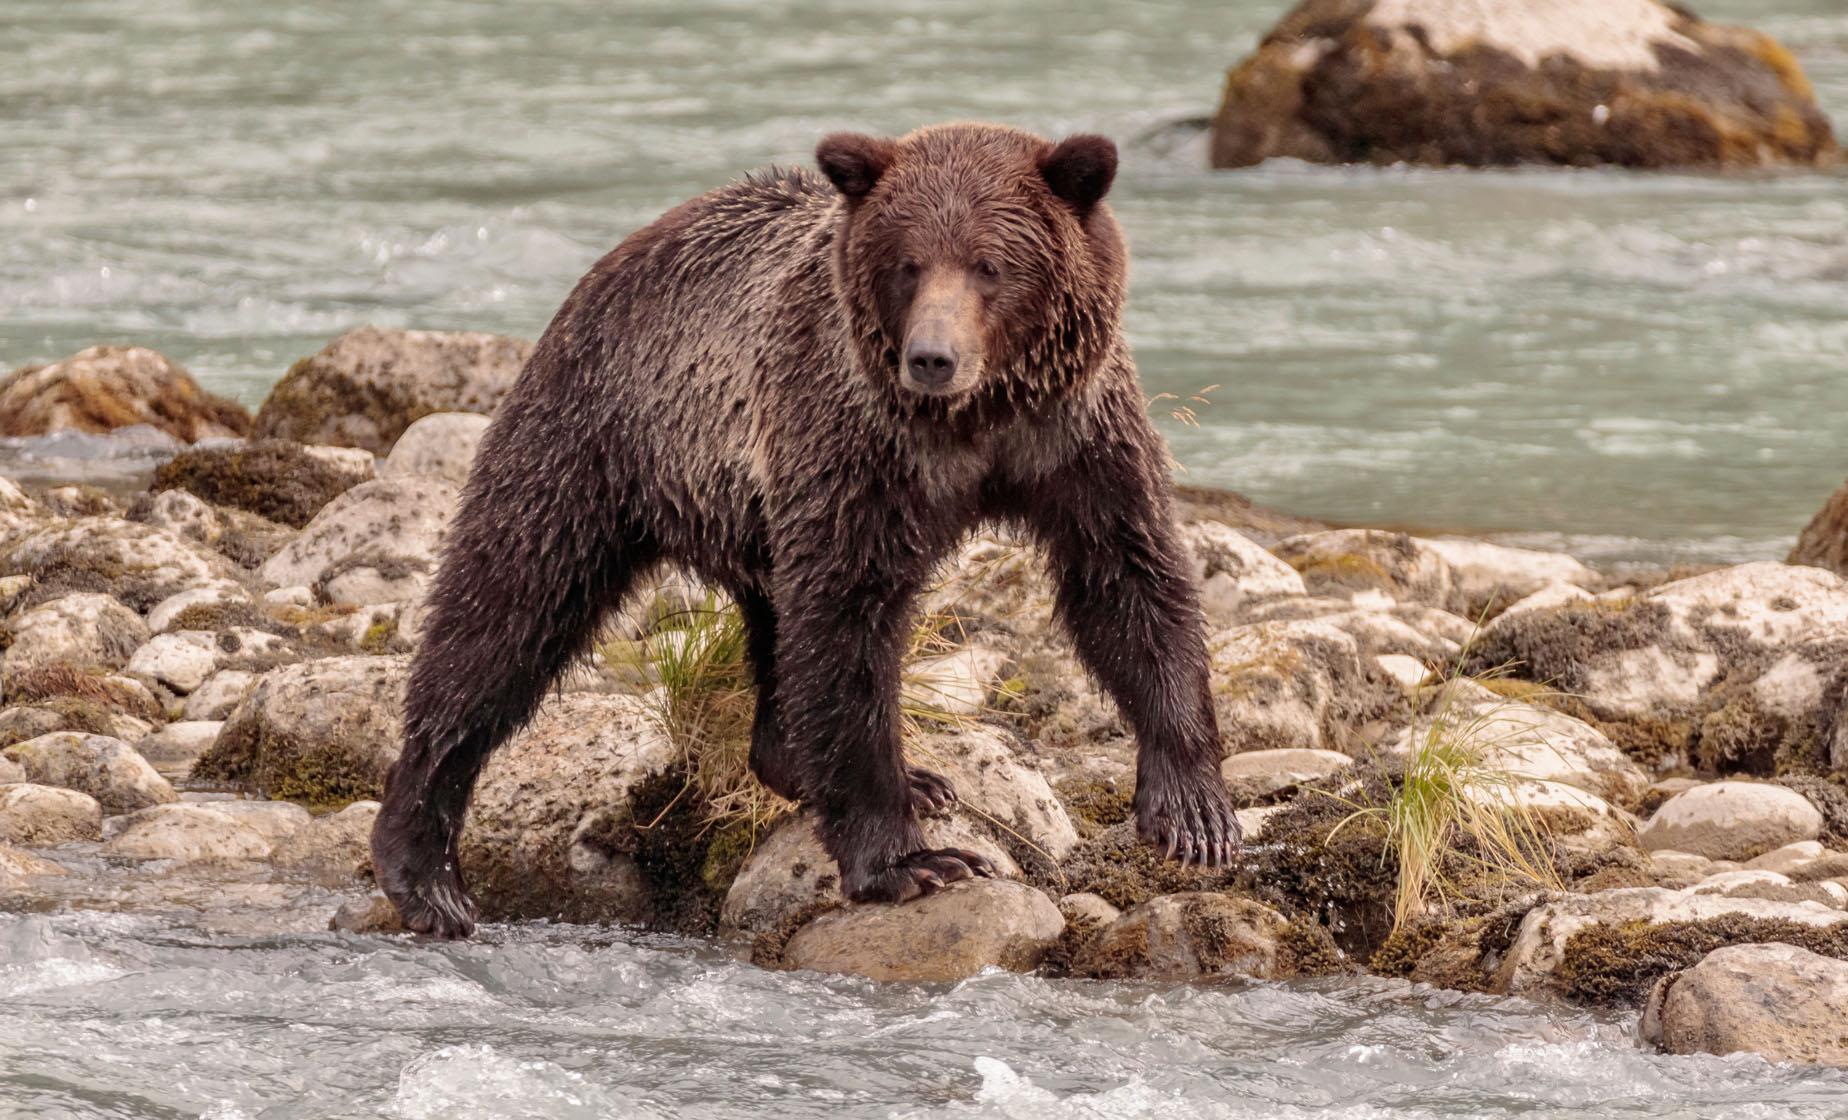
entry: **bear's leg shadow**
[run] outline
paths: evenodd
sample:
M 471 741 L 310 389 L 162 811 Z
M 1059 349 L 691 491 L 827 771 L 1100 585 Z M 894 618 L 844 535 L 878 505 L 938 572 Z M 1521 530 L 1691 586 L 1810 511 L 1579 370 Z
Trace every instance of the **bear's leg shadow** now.
M 490 752 L 530 718 L 557 675 L 589 647 L 599 620 L 659 558 L 652 538 L 622 515 L 620 505 L 572 487 L 547 487 L 540 473 L 498 456 L 475 468 L 489 477 L 474 479 L 452 531 L 407 690 L 403 752 L 392 768 L 371 843 L 377 883 L 397 907 L 408 929 L 445 938 L 464 937 L 473 931 L 475 912 L 460 875 L 459 846 L 462 823 L 476 777 Z M 483 448 L 483 460 L 508 446 L 547 446 L 511 433 Z M 594 469 L 580 472 L 588 491 L 597 484 Z
M 927 772 L 906 769 L 900 741 L 899 677 L 909 621 L 908 594 L 885 583 L 875 586 L 810 578 L 800 581 L 801 590 L 779 600 L 776 664 L 778 710 L 784 733 L 800 757 L 807 803 L 820 811 L 820 838 L 841 869 L 843 894 L 853 902 L 905 901 L 964 878 L 994 876 L 993 864 L 978 853 L 959 849 L 927 849 L 917 822 L 922 784 L 932 806 L 942 806 L 949 784 Z

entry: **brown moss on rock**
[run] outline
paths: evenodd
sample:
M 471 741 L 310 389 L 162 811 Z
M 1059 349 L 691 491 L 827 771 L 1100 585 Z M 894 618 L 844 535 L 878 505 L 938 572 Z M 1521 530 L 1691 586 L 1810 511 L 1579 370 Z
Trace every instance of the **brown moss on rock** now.
M 1572 1002 L 1599 1007 L 1633 1007 L 1641 1002 L 1657 979 L 1693 965 L 1715 949 L 1731 945 L 1771 942 L 1789 943 L 1826 957 L 1848 960 L 1848 929 L 1844 925 L 1816 926 L 1785 921 L 1729 915 L 1706 921 L 1652 924 L 1644 921 L 1591 925 L 1569 937 L 1556 974 L 1563 994 Z
M 0 380 L 0 436 L 34 436 L 64 429 L 98 433 L 139 424 L 152 425 L 185 442 L 248 434 L 253 423 L 249 414 L 239 403 L 204 391 L 185 369 L 154 350 L 134 346 L 93 346 L 49 365 L 21 367 Z
M 1824 568 L 1840 575 L 1848 575 L 1848 483 L 1832 494 L 1823 507 L 1801 533 L 1786 563 Z
M 66 663 L 53 664 L 8 672 L 0 690 L 0 703 L 9 706 L 19 704 L 38 704 L 47 700 L 66 699 L 116 711 L 155 723 L 162 722 L 163 713 L 148 694 L 104 672 Z
M 362 476 L 308 453 L 302 445 L 285 440 L 265 439 L 236 447 L 197 449 L 182 452 L 156 470 L 151 490 L 183 489 L 210 503 L 245 510 L 282 524 L 301 529 L 332 499 L 363 480 Z
M 1133 791 L 1109 780 L 1067 780 L 1056 786 L 1055 791 L 1082 839 L 1090 839 L 1113 827 L 1130 820 L 1133 815 Z

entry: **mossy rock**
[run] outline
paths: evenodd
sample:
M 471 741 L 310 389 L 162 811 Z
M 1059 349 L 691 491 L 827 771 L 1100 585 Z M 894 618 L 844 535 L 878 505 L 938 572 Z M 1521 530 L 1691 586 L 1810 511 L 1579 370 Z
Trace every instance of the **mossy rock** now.
M 300 443 L 268 438 L 236 447 L 221 447 L 185 450 L 155 470 L 151 490 L 183 489 L 212 504 L 242 509 L 296 529 L 305 526 L 330 500 L 365 479 L 350 470 L 309 454 Z
M 1640 1004 L 1658 978 L 1694 965 L 1714 949 L 1732 945 L 1772 942 L 1788 943 L 1829 958 L 1848 959 L 1848 923 L 1822 927 L 1780 920 L 1746 917 L 1742 913 L 1696 922 L 1595 924 L 1568 938 L 1556 977 L 1567 1000 L 1583 1005 L 1603 1007 L 1632 1007 Z

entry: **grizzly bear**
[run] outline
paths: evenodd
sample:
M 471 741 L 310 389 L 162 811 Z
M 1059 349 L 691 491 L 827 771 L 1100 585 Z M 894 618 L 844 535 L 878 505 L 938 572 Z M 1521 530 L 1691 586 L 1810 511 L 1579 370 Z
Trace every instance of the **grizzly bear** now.
M 1197 597 L 1171 521 L 1169 457 L 1148 413 L 1121 326 L 1128 250 L 1104 199 L 1117 167 L 1114 143 L 1078 134 L 1057 144 L 1009 127 L 954 123 L 891 139 L 831 134 L 816 149 L 822 177 L 798 170 L 759 173 L 674 208 L 601 259 L 564 302 L 485 435 L 451 531 L 408 687 L 403 753 L 392 768 L 372 841 L 376 877 L 410 929 L 449 938 L 469 935 L 475 916 L 459 872 L 458 840 L 472 786 L 489 752 L 527 721 L 559 672 L 587 650 L 599 621 L 657 564 L 681 564 L 729 593 L 742 613 L 757 693 L 749 765 L 765 786 L 812 809 L 850 901 L 902 901 L 995 869 L 976 852 L 926 847 L 916 816 L 954 798 L 944 779 L 903 763 L 898 688 L 915 595 L 970 529 L 986 521 L 1021 528 L 1045 553 L 1056 587 L 1056 609 L 1082 659 L 1130 722 L 1139 744 L 1134 807 L 1141 837 L 1183 861 L 1224 865 L 1241 838 L 1224 781 Z

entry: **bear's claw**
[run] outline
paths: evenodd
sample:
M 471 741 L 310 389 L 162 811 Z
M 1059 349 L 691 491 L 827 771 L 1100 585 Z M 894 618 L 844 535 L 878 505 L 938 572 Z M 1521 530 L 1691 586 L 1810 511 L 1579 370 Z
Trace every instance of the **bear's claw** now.
M 992 862 L 979 853 L 962 849 L 918 850 L 902 857 L 889 867 L 870 873 L 859 884 L 847 884 L 847 897 L 854 902 L 904 902 L 930 894 L 951 883 L 972 878 L 996 878 L 998 873 Z
M 953 786 L 943 777 L 933 772 L 916 767 L 906 767 L 913 809 L 922 816 L 945 812 L 956 804 L 958 799 Z
M 1184 866 L 1228 867 L 1239 854 L 1243 834 L 1224 784 L 1215 772 L 1208 780 L 1175 783 L 1168 789 L 1155 788 L 1145 791 L 1149 796 L 1138 798 L 1138 833 L 1145 842 L 1163 852 L 1164 858 L 1179 860 Z

